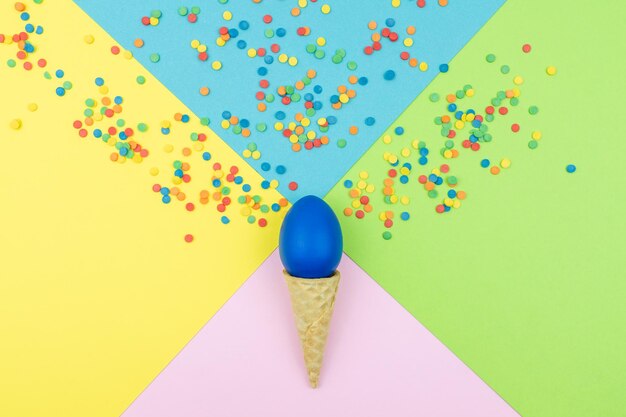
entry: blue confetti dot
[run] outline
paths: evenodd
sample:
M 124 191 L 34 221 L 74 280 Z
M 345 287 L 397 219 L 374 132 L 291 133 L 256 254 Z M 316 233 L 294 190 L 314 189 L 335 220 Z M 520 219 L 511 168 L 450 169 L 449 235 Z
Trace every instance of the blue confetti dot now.
M 365 120 L 365 124 L 368 126 L 371 126 L 375 124 L 375 118 L 371 117 L 367 117 Z
M 226 216 L 222 216 L 221 218 L 221 222 L 224 224 L 228 224 L 230 221 L 230 219 Z
M 238 25 L 241 30 L 247 30 L 249 27 L 250 26 L 248 21 L 244 20 L 243 20 L 239 22 L 239 25 Z
M 60 97 L 64 96 L 66 92 L 64 88 L 62 87 L 58 87 L 56 90 L 56 94 Z
M 410 216 L 411 215 L 407 212 L 402 212 L 401 215 L 401 219 L 405 221 L 409 220 Z
M 383 75 L 384 79 L 387 80 L 391 80 L 395 79 L 396 74 L 395 73 L 393 70 L 387 70 Z
M 205 161 L 209 161 L 211 158 L 211 154 L 208 152 L 203 152 L 202 157 Z
M 386 26 L 391 27 L 395 26 L 395 20 L 392 18 L 387 18 L 385 22 Z
M 566 167 L 566 171 L 569 173 L 574 173 L 576 170 L 577 169 L 575 165 L 571 164 L 568 164 Z
M 481 167 L 486 168 L 490 166 L 490 161 L 487 159 L 482 159 L 480 163 Z
M 449 65 L 447 64 L 441 64 L 439 67 L 440 72 L 444 73 L 448 72 L 449 68 Z
M 276 173 L 280 175 L 284 174 L 286 171 L 286 167 L 282 165 L 278 165 L 276 168 Z
M 59 69 L 55 71 L 55 76 L 60 79 L 64 77 L 64 71 L 60 69 Z
M 263 162 L 261 165 L 261 169 L 264 171 L 269 171 L 271 169 L 271 165 L 267 162 Z
M 352 181 L 347 179 L 347 180 L 344 181 L 344 187 L 347 188 L 351 188 L 353 186 L 353 182 Z
M 402 135 L 404 132 L 404 128 L 400 126 L 396 127 L 394 131 L 396 135 Z

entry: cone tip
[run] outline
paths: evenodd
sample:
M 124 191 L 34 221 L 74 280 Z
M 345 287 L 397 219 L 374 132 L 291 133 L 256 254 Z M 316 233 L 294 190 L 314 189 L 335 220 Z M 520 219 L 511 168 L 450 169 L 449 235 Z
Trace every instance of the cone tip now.
M 309 381 L 312 389 L 313 388 L 317 388 L 318 384 L 319 373 L 311 371 L 309 374 Z

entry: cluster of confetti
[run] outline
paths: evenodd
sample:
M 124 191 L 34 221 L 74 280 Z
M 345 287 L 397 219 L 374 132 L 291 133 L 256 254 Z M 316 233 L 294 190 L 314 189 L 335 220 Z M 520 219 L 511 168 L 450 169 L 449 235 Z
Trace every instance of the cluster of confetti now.
M 44 33 L 44 28 L 39 25 L 35 25 L 31 23 L 31 15 L 24 3 L 18 2 L 14 4 L 14 10 L 18 15 L 20 20 L 25 22 L 23 31 L 12 34 L 4 34 L 0 33 L 0 45 L 12 45 L 18 50 L 15 54 L 17 61 L 11 57 L 6 63 L 9 68 L 15 68 L 19 61 L 23 69 L 30 72 L 35 66 L 39 68 L 46 68 L 48 61 L 44 58 L 36 58 L 38 51 L 36 39 Z M 41 0 L 34 2 L 37 4 L 41 3 Z
M 512 87 L 496 91 L 484 107 L 473 107 L 466 105 L 475 95 L 474 87 L 469 84 L 444 96 L 444 113 L 434 117 L 433 122 L 439 129 L 443 142 L 435 159 L 446 161 L 425 172 L 420 170 L 429 168 L 431 156 L 425 140 L 415 139 L 409 145 L 395 151 L 384 151 L 382 161 L 386 171 L 381 184 L 369 180 L 370 172 L 361 170 L 357 182 L 347 178 L 343 183 L 350 201 L 342 213 L 346 216 L 364 220 L 369 214 L 378 210 L 378 217 L 385 229 L 381 236 L 386 240 L 392 237 L 391 229 L 397 217 L 406 222 L 410 217 L 410 198 L 418 198 L 413 182 L 415 178 L 427 197 L 436 201 L 434 208 L 437 213 L 443 214 L 459 208 L 466 197 L 466 191 L 458 189 L 459 180 L 456 175 L 452 175 L 450 164 L 464 152 L 479 152 L 495 139 L 490 129 L 496 123 L 505 124 L 509 118 L 518 117 L 511 110 L 521 106 L 522 87 L 524 80 L 520 74 L 512 78 Z M 493 162 L 487 158 L 480 160 L 480 167 L 495 175 L 511 167 L 512 161 L 506 156 Z M 390 145 L 395 137 L 401 139 L 405 132 L 404 127 L 396 126 L 392 131 L 394 135 L 386 134 L 381 139 L 384 145 Z M 539 130 L 531 130 L 528 148 L 536 149 L 543 134 Z M 521 127 L 518 121 L 506 125 L 513 136 L 519 134 Z M 539 107 L 532 103 L 525 109 L 531 118 L 539 113 Z M 433 92 L 428 99 L 435 105 L 441 101 L 441 96 Z M 494 54 L 487 54 L 486 60 L 490 65 L 497 61 Z M 499 71 L 507 75 L 510 71 L 509 65 L 502 65 Z M 532 47 L 526 43 L 521 49 L 524 54 L 530 53 Z M 571 164 L 566 167 L 566 172 L 573 173 L 577 168 Z M 557 73 L 549 66 L 545 72 L 549 76 Z M 446 65 L 442 72 L 449 71 Z
M 381 61 L 377 53 L 384 47 L 397 49 L 398 60 L 422 72 L 429 70 L 429 65 L 410 49 L 418 44 L 414 39 L 417 27 L 407 24 L 399 25 L 393 17 L 383 18 L 379 24 L 375 21 L 365 22 L 370 32 L 370 41 L 360 50 L 351 51 L 336 43 L 329 49 L 327 37 L 304 22 L 294 31 L 281 26 L 273 15 L 265 14 L 258 21 L 255 17 L 256 10 L 236 16 L 226 8 L 208 22 L 216 36 L 214 43 L 193 39 L 190 44 L 198 60 L 209 63 L 213 70 L 220 71 L 224 64 L 218 58 L 219 52 L 213 48 L 233 47 L 241 51 L 242 57 L 257 61 L 258 89 L 254 92 L 257 114 L 235 110 L 222 107 L 220 128 L 242 137 L 270 135 L 287 138 L 292 152 L 311 151 L 331 144 L 344 149 L 348 144 L 347 138 L 359 135 L 363 123 L 365 127 L 373 126 L 376 119 L 372 116 L 339 124 L 342 109 L 359 98 L 359 89 L 366 88 L 372 75 L 359 70 L 357 56 Z M 318 60 L 321 67 L 309 66 L 304 76 L 292 83 L 270 81 L 270 75 L 277 63 L 300 68 L 300 53 L 308 54 Z M 318 12 L 325 15 L 332 13 L 331 5 L 313 0 L 299 0 L 291 10 L 291 17 L 302 19 L 305 13 Z M 327 80 L 318 82 L 317 71 L 328 61 L 336 66 L 334 80 L 348 80 L 329 85 Z M 191 23 L 197 23 L 201 11 L 199 6 L 178 6 L 176 14 Z M 243 157 L 258 160 L 262 157 L 262 139 L 249 143 L 242 152 Z M 159 10 L 141 18 L 142 25 L 155 26 L 161 18 L 167 18 L 168 10 Z M 386 81 L 393 81 L 397 76 L 395 69 L 387 68 L 376 75 Z M 209 83 L 196 86 L 200 96 L 209 96 L 216 86 Z M 303 50 L 293 49 L 298 44 L 293 37 L 309 39 L 303 46 Z M 160 53 L 154 52 L 148 57 L 152 63 L 160 63 Z M 426 7 L 426 1 L 417 1 L 417 8 Z M 444 7 L 448 3 L 442 0 L 435 4 Z M 392 7 L 400 7 L 400 1 L 392 3 Z M 138 49 L 144 46 L 142 41 L 135 45 Z M 447 65 L 441 65 L 439 70 L 446 71 Z

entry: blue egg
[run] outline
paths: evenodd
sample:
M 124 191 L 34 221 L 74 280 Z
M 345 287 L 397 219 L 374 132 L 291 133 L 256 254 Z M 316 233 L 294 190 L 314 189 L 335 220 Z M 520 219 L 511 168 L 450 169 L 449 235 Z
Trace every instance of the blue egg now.
M 291 208 L 285 217 L 281 227 L 279 249 L 281 259 L 285 268 L 290 275 L 303 278 L 319 278 L 328 277 L 333 275 L 341 259 L 343 246 L 341 229 L 337 218 L 331 208 L 321 199 L 315 196 L 306 196 L 297 201 Z

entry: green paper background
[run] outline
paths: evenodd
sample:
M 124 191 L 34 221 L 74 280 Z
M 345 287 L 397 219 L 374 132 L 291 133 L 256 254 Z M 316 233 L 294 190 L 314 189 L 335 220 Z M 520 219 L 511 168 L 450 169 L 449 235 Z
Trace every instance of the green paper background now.
M 359 171 L 367 170 L 376 188 L 372 198 L 373 212 L 363 220 L 340 215 L 347 253 L 523 416 L 567 417 L 616 416 L 626 413 L 626 349 L 625 324 L 626 314 L 625 173 L 626 139 L 623 134 L 625 85 L 624 66 L 626 3 L 619 1 L 593 2 L 509 0 L 450 64 L 450 72 L 439 75 L 392 126 L 403 125 L 406 134 L 395 138 L 389 146 L 379 139 L 345 177 L 357 181 Z M 444 114 L 445 95 L 471 83 L 476 90 L 475 98 L 462 100 L 462 109 L 471 105 L 480 112 L 496 91 L 513 87 L 512 78 L 518 74 L 524 76 L 520 106 L 504 119 L 490 124 L 494 140 L 476 154 L 461 148 L 461 157 L 447 162 L 468 196 L 460 209 L 441 215 L 433 210 L 440 199 L 430 200 L 416 178 L 426 171 L 418 166 L 415 151 L 412 155 L 413 170 L 409 184 L 395 187 L 411 197 L 409 222 L 396 219 L 391 241 L 381 239 L 384 228 L 377 214 L 392 207 L 382 203 L 382 180 L 389 167 L 381 155 L 386 151 L 398 151 L 416 138 L 426 141 L 431 153 L 428 171 L 445 161 L 438 153 L 444 142 L 432 118 Z M 325 197 L 338 213 L 350 205 L 347 189 L 340 183 Z M 482 157 L 497 162 L 503 157 L 512 159 L 512 167 L 495 177 L 478 165 Z M 527 145 L 532 129 L 544 133 L 537 150 L 530 150 Z M 548 78 L 544 69 L 555 64 L 559 74 Z M 538 115 L 530 116 L 526 110 L 533 103 L 541 109 Z M 515 121 L 522 125 L 521 133 L 513 134 L 509 127 Z M 498 59 L 492 65 L 485 62 L 486 53 L 494 53 Z M 534 46 L 530 55 L 520 52 L 524 42 Z M 427 97 L 435 91 L 443 100 L 432 104 Z M 509 64 L 512 72 L 503 76 L 499 70 L 501 64 Z M 565 165 L 576 163 L 577 173 L 566 174 Z M 397 204 L 396 215 L 405 209 Z

